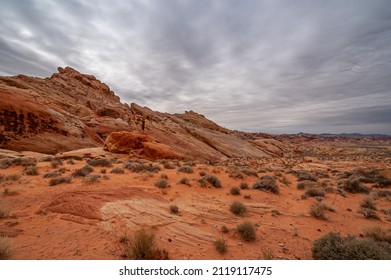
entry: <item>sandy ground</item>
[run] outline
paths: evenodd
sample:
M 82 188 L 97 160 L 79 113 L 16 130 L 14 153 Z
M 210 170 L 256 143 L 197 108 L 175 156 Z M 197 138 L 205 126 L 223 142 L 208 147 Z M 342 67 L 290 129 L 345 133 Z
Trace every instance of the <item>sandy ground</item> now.
M 50 162 L 37 162 L 39 176 L 23 175 L 23 166 L 13 166 L 0 170 L 0 176 L 21 175 L 17 181 L 4 181 L 0 183 L 0 207 L 8 212 L 8 217 L 0 219 L 0 235 L 11 237 L 13 248 L 12 259 L 121 259 L 124 251 L 124 246 L 119 240 L 126 235 L 131 239 L 135 232 L 143 227 L 152 229 L 156 234 L 157 246 L 168 251 L 170 259 L 262 259 L 268 256 L 274 259 L 311 259 L 312 242 L 328 232 L 339 232 L 343 235 L 352 234 L 359 236 L 364 228 L 374 226 L 391 227 L 391 223 L 383 212 L 377 210 L 380 220 L 365 219 L 358 211 L 365 194 L 346 194 L 345 198 L 336 192 L 327 193 L 323 202 L 333 207 L 336 212 L 327 212 L 328 220 L 320 220 L 310 216 L 309 211 L 316 198 L 301 199 L 304 191 L 297 189 L 297 178 L 289 173 L 283 160 L 274 163 L 263 160 L 238 160 L 237 165 L 244 165 L 258 171 L 259 176 L 268 175 L 275 176 L 280 187 L 280 195 L 251 188 L 257 177 L 242 174 L 243 178 L 232 178 L 226 166 L 213 166 L 199 163 L 193 166 L 193 174 L 180 173 L 177 169 L 166 169 L 160 163 L 162 170 L 149 177 L 146 173 L 133 173 L 126 169 L 124 174 L 110 174 L 113 167 L 123 168 L 124 163 L 118 162 L 107 168 L 106 174 L 101 174 L 102 167 L 94 167 L 92 174 L 107 175 L 94 182 L 87 182 L 81 177 L 75 177 L 71 182 L 49 187 L 49 179 L 43 178 L 43 174 L 65 168 L 65 175 L 69 175 L 77 168 L 84 166 L 87 162 L 75 160 L 75 164 L 68 164 L 65 159 L 63 165 L 53 169 Z M 320 178 L 319 181 L 329 180 L 332 187 L 337 188 L 338 177 L 331 170 L 342 171 L 364 166 L 362 162 L 339 162 L 333 161 L 318 163 L 308 160 L 295 162 L 289 169 L 322 170 L 330 178 Z M 250 221 L 256 225 L 256 242 L 242 241 L 235 227 L 244 221 Z M 199 181 L 201 171 L 221 179 L 222 188 L 201 187 Z M 247 211 L 243 217 L 230 213 L 229 206 L 234 201 L 239 201 L 246 205 Z M 228 243 L 227 253 L 223 254 L 216 252 L 213 242 L 221 237 Z M 250 189 L 241 190 L 240 195 L 230 195 L 230 188 L 244 182 L 248 183 Z M 391 199 L 379 197 L 376 201 L 378 209 L 391 208 Z M 157 188 L 154 183 L 166 175 L 171 187 L 163 189 Z M 180 211 L 176 214 L 170 213 L 170 205 L 177 205 Z M 178 183 L 181 178 L 189 178 L 191 186 Z M 388 168 L 386 164 L 373 163 L 380 169 Z M 228 233 L 220 232 L 223 225 L 229 229 Z M 290 182 L 286 185 L 281 182 L 284 177 Z

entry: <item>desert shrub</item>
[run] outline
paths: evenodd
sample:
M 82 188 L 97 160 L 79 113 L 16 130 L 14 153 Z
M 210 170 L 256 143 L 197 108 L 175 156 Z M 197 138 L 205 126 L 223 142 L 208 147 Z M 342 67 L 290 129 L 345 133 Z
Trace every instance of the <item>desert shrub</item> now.
M 233 195 L 240 195 L 240 189 L 237 187 L 232 187 L 230 190 L 230 194 Z
M 7 260 L 11 258 L 12 254 L 12 249 L 10 239 L 6 237 L 0 236 L 0 260 Z
M 230 206 L 230 211 L 234 214 L 239 216 L 243 216 L 246 212 L 246 208 L 244 204 L 238 201 L 234 201 Z
M 374 219 L 379 220 L 380 218 L 377 214 L 377 212 L 373 209 L 361 207 L 358 212 L 362 214 L 363 214 L 363 216 L 367 219 Z
M 347 192 L 354 193 L 369 193 L 370 191 L 370 189 L 361 183 L 359 179 L 348 179 L 339 182 L 339 187 L 340 187 Z
M 221 238 L 219 239 L 218 239 L 214 241 L 214 245 L 216 249 L 220 254 L 224 254 L 226 252 L 227 248 L 227 244 L 226 240 L 225 240 Z
M 376 193 L 378 197 L 387 197 L 391 196 L 391 191 L 387 190 L 378 190 Z
M 375 200 L 371 197 L 370 196 L 366 196 L 363 200 L 360 205 L 361 207 L 371 209 L 376 210 L 376 204 Z
M 61 176 L 63 177 L 58 177 L 50 179 L 49 184 L 50 186 L 54 186 L 62 183 L 70 183 L 72 180 L 72 176 L 67 176 L 65 177 Z
M 179 209 L 177 205 L 170 205 L 170 212 L 174 214 L 177 214 L 179 211 Z
M 256 189 L 264 191 L 269 191 L 273 193 L 278 194 L 280 193 L 280 189 L 279 188 L 274 177 L 267 175 L 263 176 L 258 181 L 253 184 L 253 189 Z
M 248 189 L 249 187 L 247 183 L 246 182 L 242 182 L 240 185 L 240 189 Z
M 316 182 L 308 180 L 303 180 L 305 181 L 298 182 L 297 187 L 297 189 L 303 190 L 306 189 L 314 188 L 318 187 L 318 184 Z
M 158 250 L 155 243 L 155 234 L 144 229 L 141 230 L 135 233 L 134 239 L 132 243 L 130 248 L 130 252 L 128 252 L 129 257 L 136 260 L 149 260 L 156 259 L 158 256 Z
M 191 184 L 190 185 L 190 180 L 186 178 L 181 178 L 183 179 L 180 179 L 179 183 L 190 186 Z
M 143 164 L 136 162 L 132 161 L 128 161 L 123 167 L 135 173 L 145 172 L 149 172 L 156 173 L 160 171 L 161 171 L 161 167 L 158 165 L 147 164 Z
M 168 179 L 168 178 L 167 174 L 162 174 L 161 173 L 160 178 L 164 179 Z
M 208 174 L 204 171 L 200 171 L 199 174 L 200 176 L 204 176 Z
M 325 220 L 329 220 L 328 219 L 325 214 L 325 213 L 327 209 L 324 204 L 318 202 L 313 204 L 312 204 L 309 212 L 311 216 L 317 219 Z
M 100 175 L 94 174 L 90 174 L 84 177 L 84 182 L 89 183 L 93 183 L 98 181 L 101 177 Z
M 93 170 L 92 166 L 86 165 L 85 166 L 79 169 L 76 169 L 73 173 L 72 175 L 76 177 L 84 177 L 90 174 Z
M 157 181 L 156 181 L 154 185 L 160 188 L 165 188 L 169 187 L 169 183 L 167 179 L 161 179 Z
M 286 172 L 288 173 L 286 174 L 292 174 L 296 176 L 298 181 L 303 181 L 307 180 L 316 182 L 318 180 L 316 176 L 316 175 L 313 174 L 309 172 L 301 170 L 290 170 Z
M 117 174 L 124 174 L 124 170 L 121 168 L 116 167 L 114 168 L 110 171 L 110 173 Z
M 54 168 L 58 168 L 58 166 L 63 165 L 63 162 L 59 159 L 55 159 L 51 161 L 51 167 Z
M 292 183 L 285 177 L 284 176 L 281 180 L 281 184 L 282 183 L 287 186 L 288 186 Z
M 37 165 L 37 160 L 33 158 L 17 158 L 13 159 L 13 164 L 18 165 L 20 165 L 24 167 L 35 166 Z
M 184 165 L 178 168 L 178 172 L 187 173 L 189 174 L 193 173 L 193 168 L 191 166 L 187 165 Z
M 88 165 L 94 166 L 94 167 L 98 166 L 103 167 L 110 167 L 111 165 L 110 161 L 104 158 L 99 158 L 101 159 L 97 159 L 89 160 L 87 161 Z
M 175 169 L 175 167 L 172 163 L 168 162 L 165 162 L 163 165 L 164 168 L 167 169 Z
M 74 159 L 70 158 L 72 159 L 67 160 L 67 164 L 74 165 L 75 163 Z
M 258 177 L 258 173 L 256 171 L 248 169 L 244 169 L 240 171 L 242 172 L 242 173 L 248 176 L 253 176 Z
M 207 182 L 216 188 L 220 188 L 221 186 L 221 182 L 216 176 L 212 175 L 207 175 L 200 179 L 199 181 L 202 187 L 205 187 L 206 185 Z
M 370 238 L 357 239 L 353 236 L 341 237 L 339 233 L 328 233 L 313 243 L 312 252 L 313 258 L 319 260 L 391 260 L 391 246 L 389 243 L 376 241 Z
M 57 172 L 46 172 L 45 174 L 44 172 L 43 178 L 51 178 L 60 177 L 61 175 L 61 173 Z
M 386 242 L 390 244 L 391 244 L 391 230 L 389 227 L 388 229 L 382 228 L 378 226 L 374 226 L 376 227 L 370 227 L 363 230 L 363 237 L 370 238 L 376 241 L 382 242 Z
M 222 226 L 221 227 L 221 232 L 226 233 L 230 232 L 229 231 L 229 229 L 224 225 Z
M 308 189 L 304 194 L 305 199 L 306 198 L 311 197 L 324 197 L 325 195 L 325 191 L 321 188 L 312 188 Z
M 27 166 L 24 170 L 24 174 L 32 176 L 36 176 L 39 175 L 38 168 L 35 166 Z
M 246 221 L 237 226 L 237 231 L 241 237 L 244 241 L 254 241 L 256 238 L 256 231 L 255 226 L 250 222 Z
M 15 181 L 19 180 L 22 177 L 19 175 L 13 174 L 15 175 L 0 175 L 0 182 Z
M 106 174 L 107 170 L 106 168 L 102 168 L 100 171 L 101 174 Z
M 5 159 L 0 159 L 0 169 L 6 169 L 12 165 L 12 160 L 8 158 L 3 158 Z

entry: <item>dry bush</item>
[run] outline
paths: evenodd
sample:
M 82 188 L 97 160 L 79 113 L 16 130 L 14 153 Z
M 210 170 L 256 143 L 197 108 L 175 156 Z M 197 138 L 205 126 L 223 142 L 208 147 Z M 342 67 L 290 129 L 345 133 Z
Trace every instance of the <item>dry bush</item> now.
M 0 236 L 0 260 L 7 260 L 11 258 L 12 254 L 12 248 L 11 243 L 8 237 L 6 237 Z
M 207 183 L 209 183 L 210 184 L 216 188 L 221 188 L 221 182 L 216 176 L 212 175 L 207 175 L 200 179 L 199 182 L 202 187 L 206 187 Z
M 371 219 L 380 220 L 380 218 L 375 210 L 369 208 L 365 208 L 361 207 L 358 211 L 359 213 L 363 214 L 363 216 L 367 219 Z
M 94 167 L 98 166 L 103 167 L 110 167 L 111 165 L 110 161 L 104 158 L 99 158 L 101 159 L 97 159 L 89 160 L 87 161 L 88 165 L 94 166 Z
M 61 159 L 53 159 L 51 162 L 51 167 L 54 168 L 58 168 L 58 166 L 63 165 L 63 163 Z
M 79 169 L 76 169 L 72 174 L 73 176 L 78 177 L 85 177 L 90 174 L 93 170 L 93 168 L 89 165 L 85 165 L 85 166 Z
M 251 222 L 247 221 L 246 221 L 241 224 L 237 226 L 237 231 L 243 240 L 248 242 L 255 241 L 256 237 L 256 231 L 255 227 Z
M 99 181 L 99 180 L 101 177 L 100 175 L 94 174 L 89 174 L 91 175 L 86 175 L 88 176 L 84 177 L 83 181 L 87 183 L 93 183 Z
M 146 172 L 156 173 L 160 171 L 161 171 L 161 167 L 158 165 L 148 164 L 144 164 L 134 161 L 128 161 L 123 167 L 135 173 Z
M 328 210 L 326 206 L 323 204 L 318 202 L 311 205 L 310 212 L 309 212 L 311 216 L 317 219 L 326 220 L 328 220 L 327 216 L 325 214 L 326 210 Z
M 249 187 L 247 183 L 246 182 L 242 182 L 240 185 L 240 189 L 249 189 Z
M 61 173 L 57 172 L 46 172 L 43 176 L 43 178 L 53 178 L 60 177 L 61 175 Z
M 307 190 L 304 194 L 304 198 L 313 197 L 324 197 L 325 195 L 325 191 L 323 189 L 318 187 L 319 188 L 311 188 Z
M 230 194 L 233 195 L 240 195 L 240 189 L 237 187 L 232 187 L 230 190 Z
M 155 234 L 151 231 L 147 230 L 143 228 L 135 233 L 133 240 L 129 241 L 129 238 L 125 237 L 126 238 L 120 237 L 125 245 L 125 257 L 136 260 L 145 260 L 164 259 L 168 259 L 168 254 L 166 250 L 161 250 L 157 247 L 155 239 Z
M 72 176 L 67 176 L 63 177 L 58 177 L 50 179 L 49 184 L 50 186 L 54 186 L 62 183 L 70 183 L 72 180 Z
M 110 173 L 117 174 L 124 174 L 124 169 L 116 167 L 114 168 L 110 171 Z
M 167 169 L 175 169 L 175 165 L 169 162 L 165 162 L 163 165 L 164 168 Z
M 390 244 L 391 244 L 391 229 L 389 228 L 385 229 L 378 226 L 374 226 L 376 227 L 369 227 L 363 230 L 363 234 L 362 232 L 363 237 L 370 238 L 376 241 L 382 242 L 386 242 Z
M 274 177 L 267 175 L 263 176 L 258 181 L 253 184 L 253 189 L 256 189 L 264 191 L 269 191 L 273 193 L 278 194 L 280 193 L 280 190 L 276 182 L 276 180 Z
M 353 236 L 341 237 L 339 233 L 328 233 L 313 243 L 312 252 L 313 258 L 317 260 L 391 260 L 391 246 L 389 243 L 376 241 L 370 238 L 357 239 Z
M 224 225 L 222 226 L 221 227 L 221 232 L 226 233 L 230 232 L 229 231 L 229 229 Z
M 226 252 L 227 248 L 227 244 L 226 240 L 225 240 L 221 238 L 219 239 L 218 239 L 214 241 L 214 245 L 216 249 L 220 254 L 224 254 Z
M 318 183 L 317 183 L 313 181 L 307 180 L 303 180 L 305 181 L 298 182 L 297 187 L 297 189 L 303 190 L 308 189 L 315 188 L 319 186 Z
M 377 210 L 376 207 L 376 201 L 370 196 L 366 196 L 363 200 L 360 205 L 361 207 L 370 209 Z
M 369 193 L 370 191 L 370 189 L 364 185 L 363 184 L 359 179 L 348 179 L 346 180 L 341 181 L 338 183 L 339 187 L 340 187 L 347 192 L 354 193 Z
M 262 251 L 262 259 L 265 260 L 274 260 L 275 257 L 273 252 L 270 250 L 266 250 Z
M 181 178 L 183 179 L 180 179 L 179 183 L 182 184 L 190 186 L 191 184 L 190 185 L 190 180 L 186 178 Z
M 246 212 L 246 208 L 244 204 L 238 201 L 233 201 L 230 207 L 230 211 L 234 214 L 239 216 L 243 216 Z
M 25 168 L 23 172 L 26 175 L 35 176 L 39 175 L 38 168 L 35 166 L 29 166 L 25 167 Z
M 253 170 L 248 169 L 244 169 L 240 171 L 242 172 L 242 173 L 248 176 L 250 176 L 259 177 L 257 172 Z
M 154 185 L 160 188 L 167 188 L 169 187 L 169 183 L 167 179 L 161 179 L 157 181 L 156 181 Z
M 188 165 L 184 165 L 178 168 L 178 172 L 190 174 L 194 172 L 192 167 Z

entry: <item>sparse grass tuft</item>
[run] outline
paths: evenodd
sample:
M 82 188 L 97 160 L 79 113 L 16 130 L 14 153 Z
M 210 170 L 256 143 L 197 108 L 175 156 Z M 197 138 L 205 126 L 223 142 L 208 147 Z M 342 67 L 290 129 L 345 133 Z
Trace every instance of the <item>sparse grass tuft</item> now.
M 318 184 L 316 182 L 308 180 L 306 180 L 298 182 L 297 187 L 297 189 L 303 190 L 306 189 L 314 188 L 318 187 Z
M 93 183 L 98 181 L 101 177 L 100 175 L 94 174 L 90 174 L 86 176 L 85 176 L 83 180 L 85 181 L 83 182 L 89 183 Z
M 243 216 L 246 212 L 246 208 L 244 204 L 238 201 L 233 201 L 230 207 L 230 211 L 234 214 L 239 216 Z
M 157 250 L 155 242 L 155 234 L 144 229 L 143 229 L 135 233 L 134 239 L 132 243 L 130 252 L 128 252 L 129 257 L 136 260 L 152 260 L 157 258 Z
M 266 250 L 262 251 L 262 254 L 263 260 L 274 260 L 275 257 L 273 252 L 270 250 Z
M 256 237 L 256 231 L 255 227 L 251 222 L 247 221 L 246 221 L 241 224 L 237 226 L 237 231 L 240 235 L 243 240 L 248 242 L 255 241 Z
M 164 168 L 167 169 L 175 169 L 175 165 L 169 162 L 165 162 L 163 165 Z
M 218 239 L 214 241 L 214 245 L 216 249 L 220 254 L 224 254 L 226 252 L 227 248 L 227 244 L 226 240 L 225 240 L 221 238 L 219 239 Z
M 51 161 L 51 167 L 54 168 L 58 168 L 58 166 L 63 165 L 63 164 L 62 160 L 58 159 L 55 159 Z

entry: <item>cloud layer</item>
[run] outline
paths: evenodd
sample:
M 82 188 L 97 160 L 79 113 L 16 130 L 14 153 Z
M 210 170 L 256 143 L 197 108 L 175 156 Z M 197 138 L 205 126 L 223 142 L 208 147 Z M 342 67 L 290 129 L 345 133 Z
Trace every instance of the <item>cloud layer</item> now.
M 84 73 L 93 74 L 111 87 L 124 102 L 135 102 L 159 111 L 176 112 L 192 109 L 231 129 L 280 133 L 310 132 L 314 133 L 331 132 L 391 133 L 391 6 L 387 0 L 323 1 L 299 1 L 277 0 L 271 1 L 245 0 L 185 1 L 177 0 L 101 1 L 3 0 L 0 12 L 0 75 L 13 75 L 21 73 L 36 76 L 47 76 L 56 71 L 57 66 L 70 66 Z

